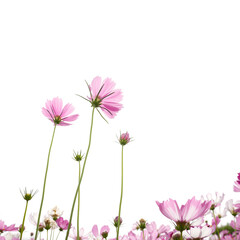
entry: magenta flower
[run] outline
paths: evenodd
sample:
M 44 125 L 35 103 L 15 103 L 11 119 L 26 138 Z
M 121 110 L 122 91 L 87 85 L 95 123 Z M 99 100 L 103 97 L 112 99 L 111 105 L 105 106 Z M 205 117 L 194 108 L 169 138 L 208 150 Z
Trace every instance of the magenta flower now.
M 68 220 L 65 220 L 61 217 L 57 219 L 56 222 L 58 226 L 60 231 L 67 230 L 68 228 L 68 224 L 69 224 Z
M 42 113 L 51 121 L 56 125 L 66 126 L 71 124 L 67 122 L 71 122 L 77 119 L 79 115 L 77 114 L 68 116 L 74 111 L 74 107 L 70 104 L 66 104 L 63 108 L 63 104 L 62 99 L 61 99 L 57 97 L 52 100 L 53 101 L 47 100 L 47 101 L 45 105 L 46 108 L 43 107 L 42 109 Z
M 233 188 L 234 192 L 240 192 L 240 173 L 238 173 L 238 180 L 234 182 L 234 184 Z
M 163 215 L 172 220 L 176 223 L 176 230 L 180 231 L 181 232 L 186 229 L 190 227 L 190 222 L 196 219 L 201 217 L 208 211 L 211 206 L 212 201 L 207 201 L 201 202 L 200 200 L 196 200 L 194 196 L 193 198 L 188 200 L 186 204 L 181 206 L 181 208 L 180 208 L 175 200 L 170 199 L 161 203 L 160 204 L 157 200 L 156 202 L 159 207 L 160 210 Z
M 106 78 L 102 83 L 102 81 L 101 77 L 95 77 L 92 81 L 91 85 L 89 85 L 90 95 L 89 99 L 92 105 L 92 107 L 97 108 L 99 107 L 109 118 L 113 118 L 116 116 L 117 112 L 121 110 L 123 106 L 119 103 L 122 99 L 122 94 L 121 90 L 117 89 L 114 89 L 115 85 L 115 84 L 110 78 Z
M 14 231 L 18 230 L 18 227 L 15 227 L 15 224 L 8 226 L 4 224 L 4 221 L 0 220 L 0 233 L 2 233 L 6 231 Z
M 124 146 L 125 145 L 130 142 L 131 138 L 130 140 L 129 134 L 127 131 L 126 133 L 122 133 L 120 136 L 119 141 L 120 144 Z

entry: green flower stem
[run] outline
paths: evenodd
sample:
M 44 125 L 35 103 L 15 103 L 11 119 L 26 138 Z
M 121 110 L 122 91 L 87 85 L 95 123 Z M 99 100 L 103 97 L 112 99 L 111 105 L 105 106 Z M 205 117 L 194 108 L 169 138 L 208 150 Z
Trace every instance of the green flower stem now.
M 77 220 L 77 240 L 80 240 L 79 233 L 79 221 L 80 207 L 80 188 L 79 186 L 78 195 L 78 205 Z M 81 172 L 81 165 L 79 160 L 79 180 L 80 182 Z
M 122 148 L 121 161 L 121 192 L 120 201 L 119 208 L 118 219 L 117 234 L 116 240 L 120 239 L 119 238 L 120 221 L 121 207 L 122 203 L 123 191 L 123 146 L 122 144 Z
M 56 240 L 58 239 L 59 235 L 61 232 L 60 230 L 56 238 Z
M 20 240 L 22 240 L 22 237 L 24 229 L 24 224 L 27 210 L 28 205 L 28 201 L 26 201 L 26 205 L 24 215 L 22 224 L 20 232 L 21 233 L 20 238 Z
M 143 238 L 143 240 L 145 240 L 144 234 L 144 230 L 142 230 Z
M 213 215 L 216 226 L 216 232 L 219 240 L 221 240 L 218 227 L 217 226 L 216 216 L 215 215 L 214 210 L 211 211 L 213 211 Z
M 90 148 L 91 144 L 91 140 L 92 134 L 93 124 L 94 112 L 95 108 L 93 106 L 92 114 L 91 123 L 89 139 L 89 142 L 83 166 L 81 176 L 79 180 L 79 181 L 74 198 L 73 202 L 70 216 L 69 223 L 66 235 L 66 238 L 64 239 L 68 240 L 68 238 L 71 226 L 72 218 L 75 204 L 78 193 L 83 176 L 84 171 L 86 163 L 86 162 Z
M 42 198 L 39 211 L 38 216 L 37 226 L 35 234 L 35 240 L 37 240 L 38 233 L 39 227 L 39 225 L 41 214 L 44 198 L 46 183 L 48 169 L 50 156 L 52 145 L 54 137 L 57 124 L 56 125 L 55 123 L 53 132 L 50 146 L 48 154 L 47 164 L 45 174 L 43 189 Z
M 180 240 L 184 240 L 183 239 L 182 231 L 179 233 L 181 233 L 180 238 Z

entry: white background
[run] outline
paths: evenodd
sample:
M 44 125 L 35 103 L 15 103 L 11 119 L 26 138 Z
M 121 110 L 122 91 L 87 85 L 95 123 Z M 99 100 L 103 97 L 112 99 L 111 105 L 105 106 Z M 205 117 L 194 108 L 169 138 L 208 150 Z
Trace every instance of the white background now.
M 117 215 L 120 193 L 120 160 L 121 146 L 116 143 L 116 135 L 127 130 L 134 140 L 124 148 L 124 189 L 122 211 L 124 223 L 120 233 L 127 233 L 135 221 L 144 218 L 150 222 L 154 220 L 159 224 L 171 224 L 159 211 L 155 201 L 163 201 L 170 197 L 182 204 L 195 195 L 198 199 L 209 192 L 224 192 L 227 200 L 231 198 L 240 199 L 239 194 L 232 191 L 233 184 L 239 171 L 240 147 L 240 30 L 239 1 L 105 1 L 29 1 L 0 1 L 0 83 L 1 119 L 0 130 L 1 152 L 1 179 L 0 218 L 8 224 L 21 224 L 25 203 L 19 192 L 19 188 L 38 189 L 39 193 L 30 201 L 28 213 L 38 211 L 41 197 L 43 181 L 49 147 L 54 125 L 40 112 L 46 101 L 58 96 L 62 98 L 65 104 L 69 102 L 75 106 L 75 112 L 80 115 L 78 120 L 70 127 L 57 127 L 50 160 L 45 199 L 42 216 L 50 209 L 56 205 L 64 211 L 63 217 L 68 219 L 77 183 L 78 171 L 78 163 L 72 160 L 73 149 L 86 151 L 88 141 L 91 113 L 90 104 L 74 94 L 88 96 L 88 90 L 84 81 L 90 82 L 95 76 L 110 77 L 123 92 L 123 108 L 116 117 L 107 124 L 96 114 L 94 119 L 93 138 L 81 191 L 81 224 L 88 232 L 95 223 L 100 227 L 104 224 L 111 225 L 113 218 Z M 75 217 L 72 225 L 76 225 Z

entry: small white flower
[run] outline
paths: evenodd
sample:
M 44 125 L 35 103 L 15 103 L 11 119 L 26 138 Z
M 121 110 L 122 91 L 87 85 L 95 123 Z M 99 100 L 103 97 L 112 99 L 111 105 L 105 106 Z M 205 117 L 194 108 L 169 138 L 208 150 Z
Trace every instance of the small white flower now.
M 197 239 L 201 238 L 200 239 L 207 237 L 213 233 L 214 231 L 214 229 L 212 227 L 208 226 L 204 225 L 206 226 L 200 227 L 191 227 L 190 229 L 190 233 L 188 230 L 188 234 L 194 239 L 197 238 Z
M 214 207 L 220 206 L 220 204 L 221 204 L 223 200 L 225 195 L 224 192 L 221 196 L 217 191 L 215 194 L 216 195 L 215 198 L 211 196 L 213 195 L 210 193 L 208 193 L 206 197 L 207 197 L 207 199 L 212 201 L 212 205 L 214 205 Z
M 48 211 L 48 213 L 52 218 L 56 218 L 56 219 L 62 216 L 63 212 L 64 211 L 60 211 L 60 210 L 56 205 L 54 208 Z

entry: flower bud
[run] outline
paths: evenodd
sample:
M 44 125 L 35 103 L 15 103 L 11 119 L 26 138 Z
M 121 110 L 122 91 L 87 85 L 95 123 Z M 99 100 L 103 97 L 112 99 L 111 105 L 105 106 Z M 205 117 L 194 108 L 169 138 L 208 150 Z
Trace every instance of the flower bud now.
M 114 225 L 117 229 L 118 225 L 118 217 L 119 216 L 115 217 L 114 221 Z M 120 221 L 119 225 L 123 224 L 122 223 L 122 218 L 120 216 Z

